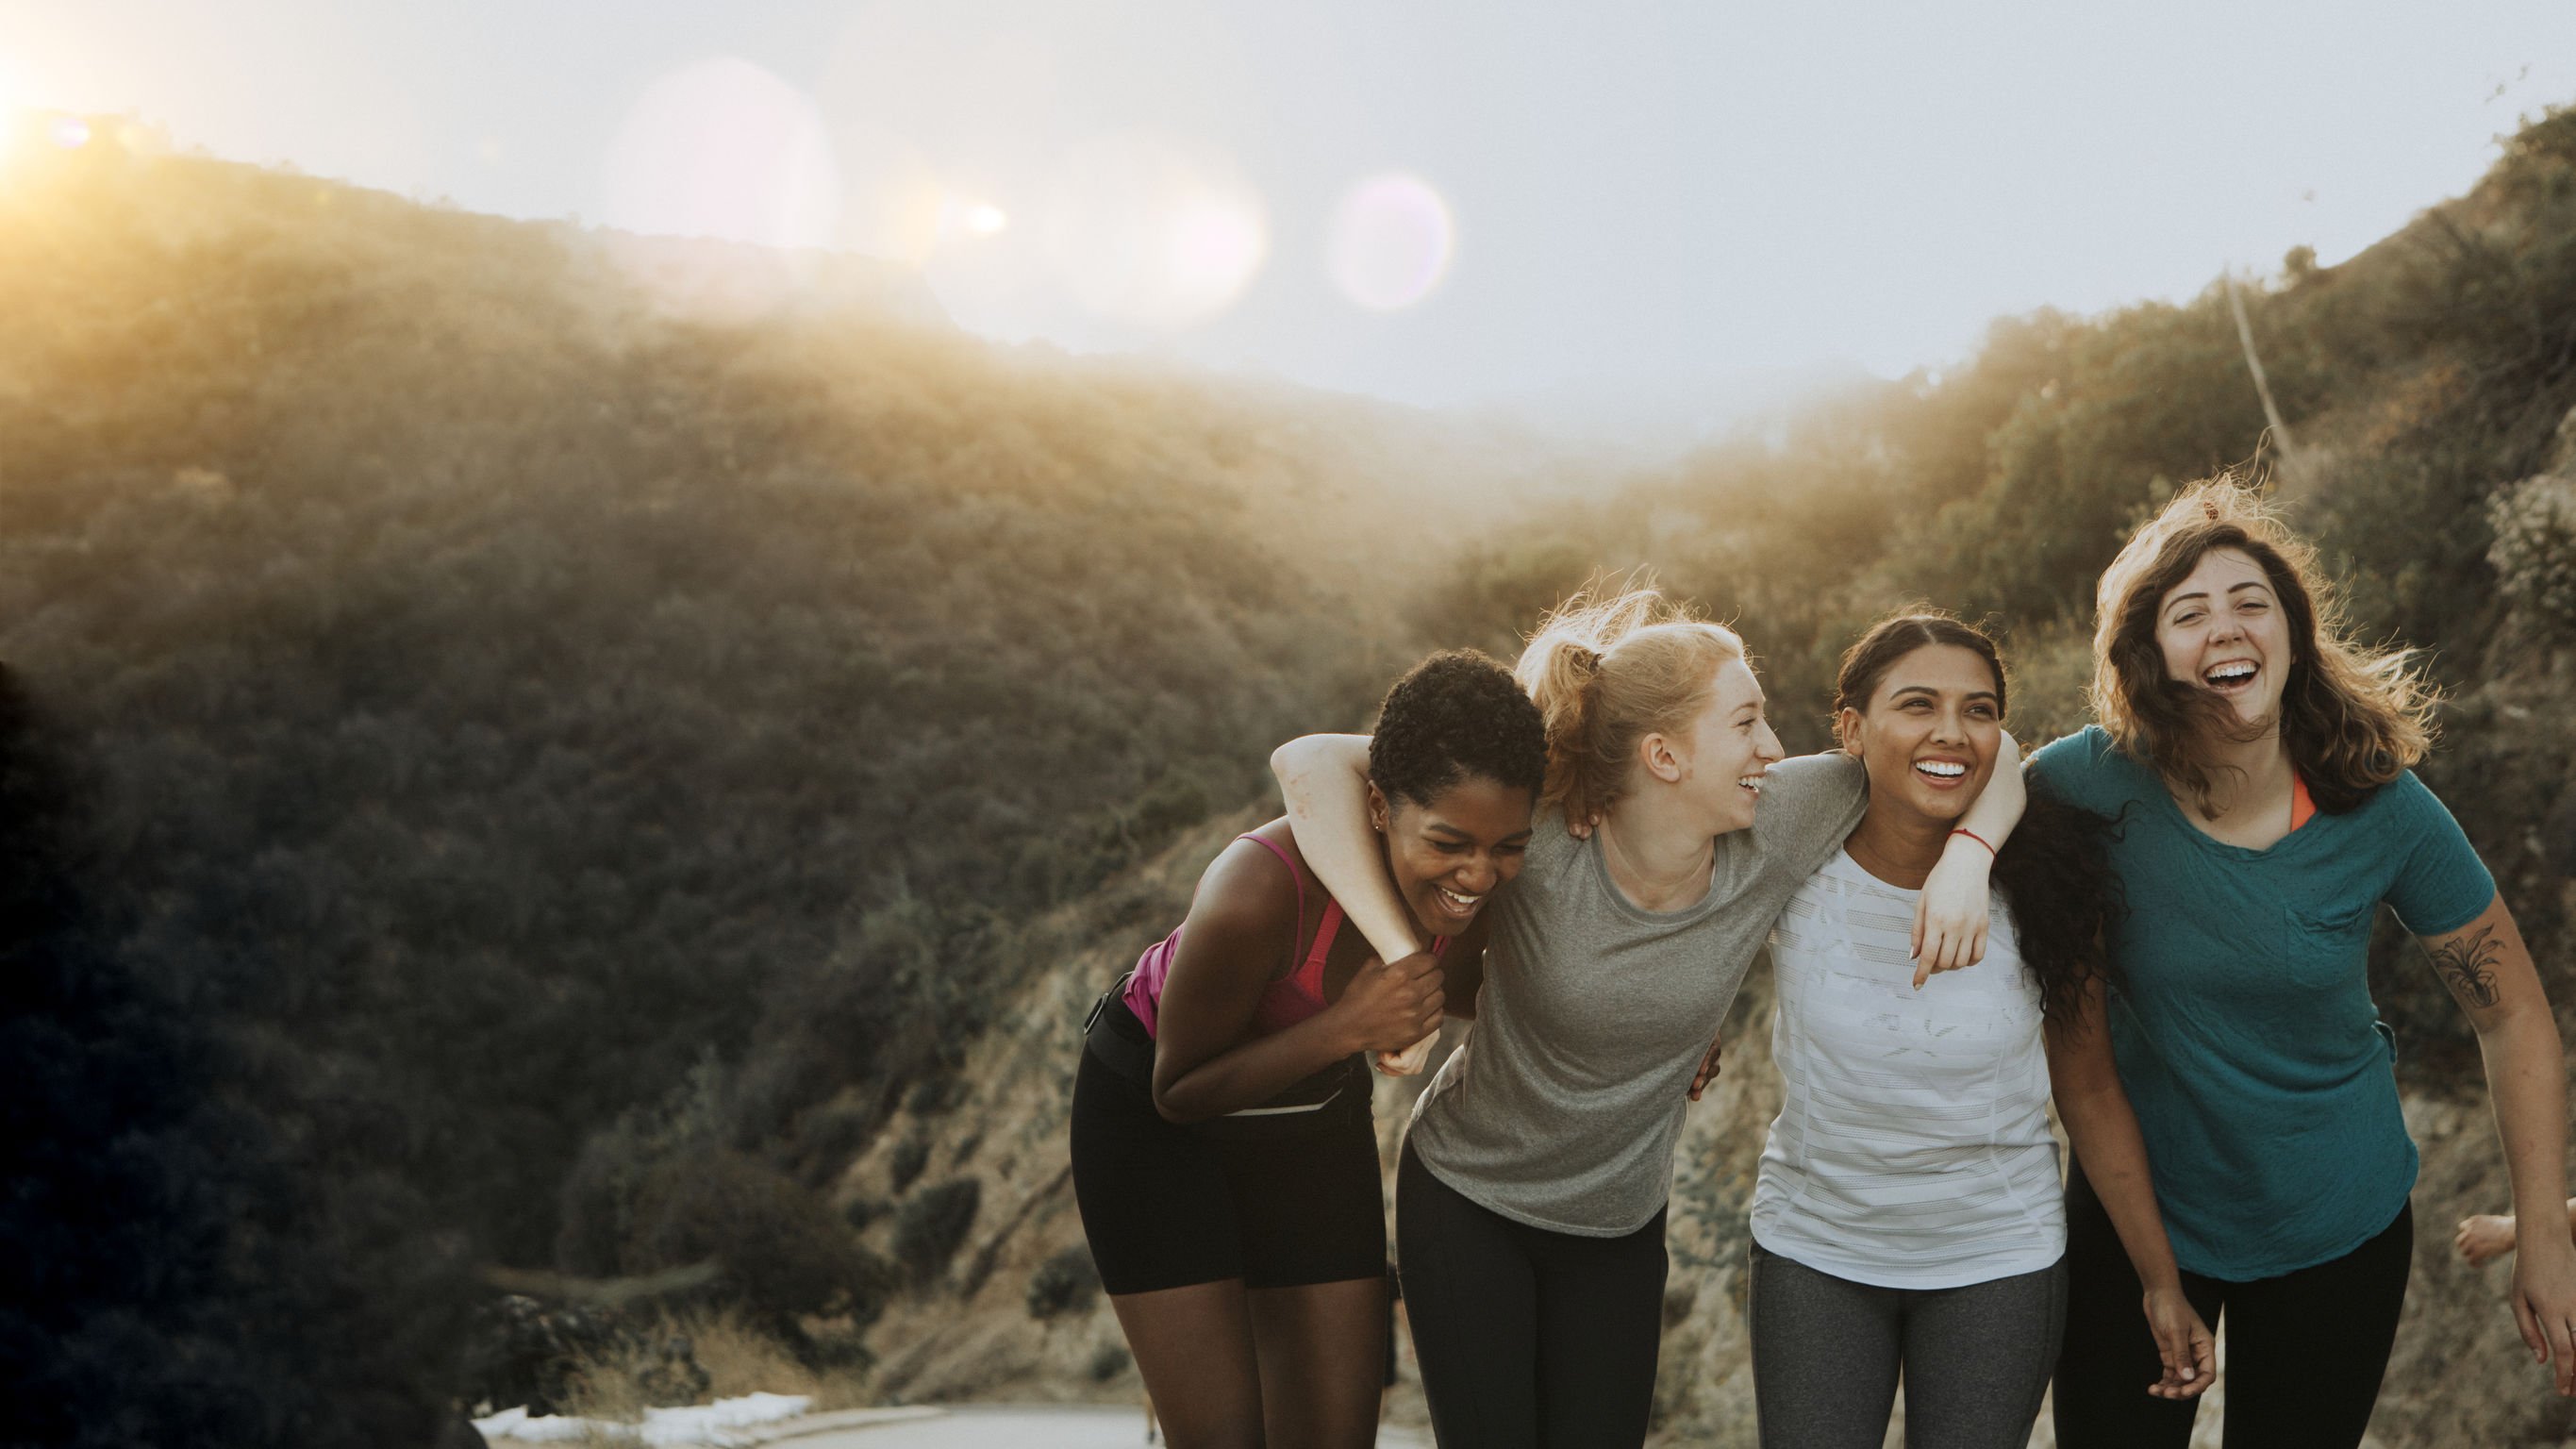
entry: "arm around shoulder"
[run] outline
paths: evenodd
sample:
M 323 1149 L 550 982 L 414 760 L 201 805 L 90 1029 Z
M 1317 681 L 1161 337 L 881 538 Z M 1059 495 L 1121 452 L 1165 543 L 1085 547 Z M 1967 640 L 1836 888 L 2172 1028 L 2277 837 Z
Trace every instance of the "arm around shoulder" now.
M 1307 864 L 1384 961 L 1395 962 L 1422 949 L 1409 916 L 1396 893 L 1369 820 L 1368 737 L 1357 735 L 1311 735 L 1290 741 L 1273 752 L 1270 765 L 1279 784 L 1292 833 Z

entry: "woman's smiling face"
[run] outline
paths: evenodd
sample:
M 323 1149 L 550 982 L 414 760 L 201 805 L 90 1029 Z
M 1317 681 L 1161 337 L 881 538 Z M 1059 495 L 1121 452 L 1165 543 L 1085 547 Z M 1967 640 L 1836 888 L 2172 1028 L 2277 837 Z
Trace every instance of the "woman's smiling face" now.
M 1750 667 L 1739 658 L 1726 661 L 1717 671 L 1706 703 L 1679 737 L 1668 737 L 1682 773 L 1679 783 L 1706 807 L 1712 835 L 1750 827 L 1755 817 L 1764 773 L 1785 754 L 1765 714 L 1764 695 Z
M 2241 721 L 2252 726 L 2276 721 L 2293 659 L 2282 611 L 2269 575 L 2257 561 L 2238 548 L 2214 548 L 2200 559 L 2191 574 L 2164 595 L 2158 606 L 2156 637 L 2168 677 L 2207 691 L 2227 701 Z
M 1462 933 L 1482 909 L 1493 891 L 1519 873 L 1531 834 L 1534 803 L 1531 791 L 1472 774 L 1457 781 L 1420 806 L 1404 798 L 1391 801 L 1373 783 L 1368 787 L 1372 822 L 1384 839 L 1389 869 L 1398 893 L 1419 925 L 1435 937 Z
M 1936 643 L 1918 646 L 1889 665 L 1872 691 L 1865 710 L 1846 708 L 1838 724 L 1845 749 L 1863 760 L 1869 774 L 1871 809 L 1894 803 L 1936 820 L 1953 821 L 1965 813 L 1989 779 L 2000 744 L 2002 709 L 1999 681 L 1983 656 L 1965 646 Z

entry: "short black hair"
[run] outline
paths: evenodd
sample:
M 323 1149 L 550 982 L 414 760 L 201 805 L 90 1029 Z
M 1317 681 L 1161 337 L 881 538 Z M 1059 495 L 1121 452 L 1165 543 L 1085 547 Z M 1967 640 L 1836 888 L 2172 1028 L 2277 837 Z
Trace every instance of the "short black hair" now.
M 1369 775 L 1382 794 L 1424 806 L 1466 777 L 1481 777 L 1528 790 L 1535 800 L 1544 782 L 1547 755 L 1544 723 L 1537 708 L 1504 665 L 1479 651 L 1449 650 L 1430 655 L 1399 679 L 1384 698 L 1370 747 Z

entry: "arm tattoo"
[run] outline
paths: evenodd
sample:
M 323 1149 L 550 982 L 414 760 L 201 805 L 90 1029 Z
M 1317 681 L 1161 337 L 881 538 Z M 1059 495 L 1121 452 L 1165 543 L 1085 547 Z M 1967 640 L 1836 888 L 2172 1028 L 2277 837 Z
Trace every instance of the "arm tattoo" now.
M 2480 1008 L 2493 1008 L 2500 1000 L 2493 969 L 2500 954 L 2500 945 L 2492 940 L 2495 928 L 2490 924 L 2465 937 L 2457 937 L 2429 949 L 2435 968 L 2450 989 L 2462 1002 Z

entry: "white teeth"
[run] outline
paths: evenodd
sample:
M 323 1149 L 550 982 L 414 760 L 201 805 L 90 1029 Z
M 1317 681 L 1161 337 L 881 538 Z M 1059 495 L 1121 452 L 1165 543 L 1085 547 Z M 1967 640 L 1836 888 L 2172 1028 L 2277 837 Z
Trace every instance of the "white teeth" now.
M 1435 887 L 1439 894 L 1455 905 L 1463 909 L 1473 908 L 1481 900 L 1481 896 L 1468 896 L 1449 891 L 1445 888 Z
M 2236 683 L 2249 679 L 2257 672 L 2257 666 L 2249 662 L 2240 661 L 2222 665 L 2210 670 L 2205 676 L 2211 683 L 2222 685 Z
M 1920 772 L 1940 778 L 1958 778 L 1967 773 L 1967 766 L 1955 762 L 1939 761 L 1923 761 L 1914 766 Z
M 1752 775 L 1739 778 L 1739 785 L 1756 793 L 1760 793 L 1763 788 L 1763 780 L 1761 776 Z

